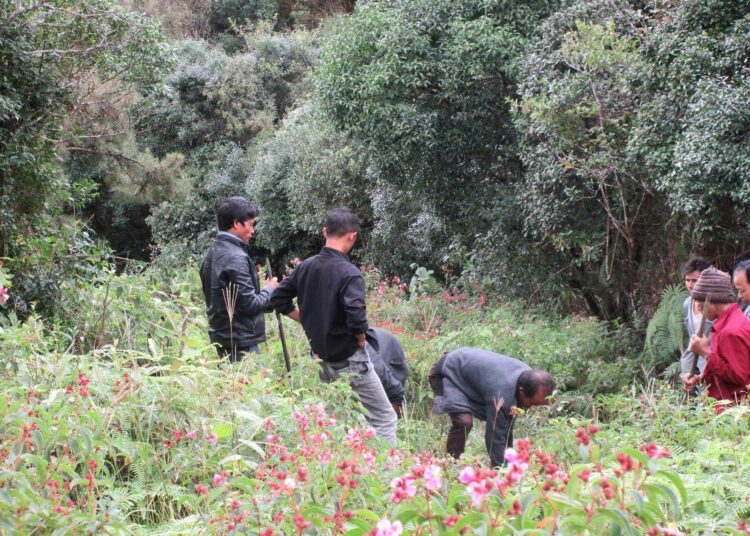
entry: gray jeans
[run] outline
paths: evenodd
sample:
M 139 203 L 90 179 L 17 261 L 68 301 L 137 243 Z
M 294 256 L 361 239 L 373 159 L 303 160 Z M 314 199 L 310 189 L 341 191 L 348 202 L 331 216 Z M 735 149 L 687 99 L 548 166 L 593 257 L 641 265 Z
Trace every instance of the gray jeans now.
M 321 377 L 326 383 L 339 379 L 342 374 L 349 373 L 349 382 L 352 389 L 359 397 L 368 414 L 367 419 L 376 431 L 378 436 L 387 440 L 394 448 L 397 442 L 396 435 L 397 416 L 390 403 L 382 384 L 373 367 L 366 349 L 358 349 L 353 355 L 343 362 L 331 364 L 324 361 L 320 362 L 322 369 Z

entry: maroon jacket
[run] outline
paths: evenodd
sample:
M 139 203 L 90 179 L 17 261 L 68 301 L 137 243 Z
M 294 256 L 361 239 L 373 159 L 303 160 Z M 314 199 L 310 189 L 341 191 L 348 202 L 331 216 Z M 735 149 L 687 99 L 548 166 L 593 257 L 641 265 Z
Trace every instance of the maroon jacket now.
M 704 378 L 708 385 L 708 394 L 718 400 L 727 400 L 735 402 L 746 397 L 750 383 L 750 322 L 744 315 L 737 304 L 733 304 L 723 315 L 716 319 L 712 327 L 711 350 L 704 372 Z

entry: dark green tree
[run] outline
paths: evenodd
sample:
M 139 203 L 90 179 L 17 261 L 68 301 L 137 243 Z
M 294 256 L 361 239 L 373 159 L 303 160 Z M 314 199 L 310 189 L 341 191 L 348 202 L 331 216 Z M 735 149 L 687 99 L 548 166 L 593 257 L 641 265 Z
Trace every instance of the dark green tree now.
M 112 0 L 53 0 L 46 2 L 17 2 L 2 0 L 0 4 L 0 177 L 0 257 L 7 257 L 6 267 L 14 274 L 14 308 L 23 314 L 33 300 L 51 314 L 56 306 L 56 290 L 62 280 L 88 268 L 80 252 L 98 248 L 94 240 L 69 222 L 70 232 L 62 231 L 65 211 L 78 207 L 95 192 L 91 183 L 69 178 L 60 164 L 66 154 L 83 154 L 99 158 L 98 142 L 109 135 L 105 132 L 88 130 L 91 110 L 138 93 L 146 96 L 157 91 L 169 65 L 170 55 L 158 25 L 138 14 L 122 9 Z
M 321 64 L 316 74 L 317 94 L 325 111 L 337 126 L 366 147 L 373 163 L 372 169 L 381 188 L 380 204 L 384 217 L 407 220 L 406 224 L 390 225 L 395 232 L 384 240 L 401 251 L 399 263 L 402 269 L 410 265 L 409 249 L 420 246 L 403 229 L 429 228 L 436 241 L 427 247 L 433 251 L 432 264 L 440 263 L 444 257 L 472 245 L 475 237 L 488 229 L 502 200 L 503 186 L 521 176 L 521 163 L 515 152 L 516 137 L 510 115 L 509 100 L 515 93 L 517 67 L 539 25 L 556 3 L 546 1 L 512 2 L 501 0 L 376 0 L 359 5 L 354 15 L 339 22 L 324 47 Z M 413 232 L 422 240 L 426 233 Z M 427 226 L 415 224 L 420 217 Z

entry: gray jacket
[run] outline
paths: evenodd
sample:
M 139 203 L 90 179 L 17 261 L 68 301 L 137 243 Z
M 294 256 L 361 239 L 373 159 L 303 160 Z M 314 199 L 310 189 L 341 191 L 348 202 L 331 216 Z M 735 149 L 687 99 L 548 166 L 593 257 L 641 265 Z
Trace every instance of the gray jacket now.
M 367 350 L 376 373 L 380 379 L 389 400 L 393 404 L 403 405 L 405 393 L 405 385 L 408 375 L 408 369 L 403 348 L 393 333 L 382 328 L 370 328 L 366 334 L 366 342 Z
M 504 464 L 504 453 L 506 446 L 512 445 L 512 424 L 511 407 L 518 405 L 516 393 L 519 376 L 531 367 L 515 359 L 489 351 L 475 348 L 461 348 L 447 354 L 438 375 L 442 380 L 442 392 L 438 391 L 434 408 L 434 413 L 470 413 L 475 417 L 486 422 L 485 444 L 493 466 Z
M 684 324 L 688 338 L 688 345 L 691 337 L 696 334 L 698 326 L 700 322 L 700 316 L 693 314 L 693 299 L 689 297 L 683 302 L 684 318 Z M 694 354 L 686 348 L 683 352 L 680 358 L 681 372 L 682 377 L 692 372 L 692 365 Z M 711 328 L 713 324 L 713 321 L 706 320 L 704 335 L 708 337 L 710 343 Z M 697 365 L 699 372 L 702 372 L 706 365 L 706 359 L 699 355 Z
M 230 348 L 230 338 L 236 347 L 247 347 L 261 343 L 266 340 L 264 313 L 268 308 L 271 291 L 268 286 L 261 291 L 258 273 L 247 252 L 247 246 L 238 238 L 221 233 L 216 236 L 201 265 L 200 272 L 209 324 L 209 340 L 226 348 Z M 237 296 L 232 324 L 231 337 L 227 308 L 222 291 L 228 287 L 230 282 L 237 286 Z

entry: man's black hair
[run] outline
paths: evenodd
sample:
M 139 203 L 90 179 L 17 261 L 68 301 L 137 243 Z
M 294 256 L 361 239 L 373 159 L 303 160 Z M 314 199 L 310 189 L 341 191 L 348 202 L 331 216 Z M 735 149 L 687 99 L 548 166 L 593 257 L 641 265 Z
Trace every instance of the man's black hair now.
M 360 229 L 358 215 L 350 209 L 346 208 L 334 208 L 327 214 L 326 227 L 328 235 L 334 237 L 339 237 L 351 232 L 359 232 Z
M 684 276 L 691 273 L 695 271 L 701 272 L 711 266 L 711 263 L 706 259 L 702 257 L 693 257 L 684 264 L 682 268 L 682 275 Z
M 519 377 L 517 384 L 517 390 L 523 388 L 524 394 L 528 397 L 534 397 L 537 393 L 539 389 L 543 389 L 546 393 L 551 394 L 555 389 L 556 385 L 554 380 L 550 374 L 546 371 L 535 369 L 525 370 Z
M 243 223 L 252 218 L 257 218 L 259 211 L 258 206 L 254 203 L 243 197 L 238 196 L 236 197 L 231 197 L 222 202 L 217 211 L 217 221 L 219 230 L 226 231 L 230 229 L 236 221 Z
M 750 282 L 750 260 L 743 260 L 736 265 L 733 270 L 732 274 L 733 278 L 738 271 L 744 271 L 746 276 L 747 281 Z

